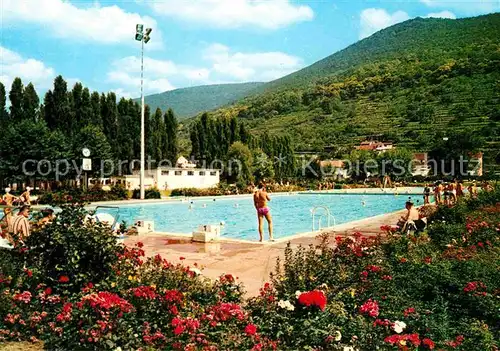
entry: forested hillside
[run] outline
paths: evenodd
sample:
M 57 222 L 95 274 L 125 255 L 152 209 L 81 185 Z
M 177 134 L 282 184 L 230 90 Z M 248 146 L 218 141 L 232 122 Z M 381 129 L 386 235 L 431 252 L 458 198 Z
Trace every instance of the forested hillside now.
M 171 108 L 176 112 L 180 119 L 190 117 L 204 111 L 209 111 L 237 101 L 247 96 L 265 83 L 253 83 L 230 84 L 208 85 L 178 89 L 157 94 L 146 96 L 144 101 L 154 110 L 157 108 L 164 110 Z
M 297 149 L 320 151 L 329 146 L 338 156 L 363 139 L 374 137 L 392 141 L 416 150 L 427 151 L 444 137 L 453 135 L 458 131 L 469 130 L 479 137 L 484 137 L 487 161 L 491 164 L 499 157 L 500 142 L 500 13 L 473 18 L 456 20 L 438 19 L 415 19 L 388 28 L 300 71 L 265 85 L 265 93 L 247 98 L 230 107 L 218 110 L 216 116 L 236 116 L 246 120 L 251 131 L 258 134 L 265 132 L 291 135 Z

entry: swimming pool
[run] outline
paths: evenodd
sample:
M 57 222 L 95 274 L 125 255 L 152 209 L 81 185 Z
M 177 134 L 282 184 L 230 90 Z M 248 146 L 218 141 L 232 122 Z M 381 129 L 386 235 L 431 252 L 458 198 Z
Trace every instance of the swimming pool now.
M 258 229 L 256 213 L 251 195 L 227 198 L 223 197 L 172 201 L 157 203 L 148 203 L 129 205 L 120 205 L 119 216 L 119 221 L 125 220 L 128 226 L 139 220 L 154 220 L 155 231 L 160 232 L 180 233 L 191 234 L 199 225 L 224 223 L 221 233 L 222 237 L 236 239 L 258 241 Z M 300 233 L 312 231 L 312 209 L 317 206 L 327 206 L 335 220 L 336 225 L 356 220 L 392 212 L 403 209 L 409 195 L 366 195 L 316 194 L 299 193 L 295 194 L 271 194 L 271 201 L 269 205 L 273 218 L 275 238 L 282 238 Z M 318 209 L 314 228 L 318 230 L 319 218 L 324 211 Z M 327 218 L 323 217 L 320 224 L 323 228 L 327 226 Z M 115 215 L 117 211 L 104 209 L 97 212 L 106 212 Z M 414 199 L 422 203 L 422 196 L 414 195 Z M 265 224 L 265 239 L 267 239 L 267 224 Z M 331 225 L 335 222 L 332 218 Z

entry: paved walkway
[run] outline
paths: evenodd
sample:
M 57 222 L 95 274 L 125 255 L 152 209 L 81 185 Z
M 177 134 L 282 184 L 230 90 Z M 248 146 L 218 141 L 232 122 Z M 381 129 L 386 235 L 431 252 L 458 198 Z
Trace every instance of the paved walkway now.
M 231 273 L 244 284 L 248 297 L 258 294 L 260 287 L 269 279 L 269 275 L 274 269 L 277 257 L 283 257 L 285 247 L 289 241 L 293 247 L 317 243 L 317 233 L 307 233 L 301 236 L 290 239 L 279 240 L 274 243 L 232 242 L 202 243 L 194 243 L 188 238 L 182 238 L 159 234 L 145 235 L 127 238 L 125 242 L 128 245 L 133 245 L 139 241 L 143 243 L 146 255 L 151 256 L 159 254 L 164 258 L 174 263 L 178 262 L 182 256 L 182 263 L 191 267 L 195 262 L 203 268 L 203 274 L 214 279 L 225 273 Z M 359 231 L 366 235 L 377 235 L 380 231 L 380 225 L 395 224 L 405 210 L 393 213 L 366 219 L 337 226 L 334 231 L 326 231 L 332 237 L 338 235 L 348 235 L 354 232 Z

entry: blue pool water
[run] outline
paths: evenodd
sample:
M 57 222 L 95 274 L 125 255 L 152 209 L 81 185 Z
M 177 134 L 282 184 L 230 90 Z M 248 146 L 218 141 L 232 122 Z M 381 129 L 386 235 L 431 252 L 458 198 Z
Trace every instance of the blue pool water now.
M 158 203 L 127 205 L 120 205 L 119 214 L 119 221 L 125 220 L 128 226 L 139 220 L 154 220 L 155 231 L 190 234 L 200 225 L 225 223 L 222 229 L 222 236 L 229 238 L 258 241 L 258 230 L 256 213 L 251 195 L 234 198 L 208 198 L 189 200 L 181 200 Z M 269 204 L 274 224 L 274 237 L 281 238 L 299 233 L 312 231 L 312 215 L 311 210 L 316 206 L 327 206 L 334 218 L 336 225 L 403 209 L 409 195 L 340 195 L 316 194 L 298 193 L 300 194 L 271 195 L 271 200 Z M 116 210 L 101 209 L 97 212 L 107 212 L 116 216 Z M 318 217 L 326 212 L 318 210 L 316 217 L 316 230 L 318 227 Z M 323 228 L 327 226 L 327 220 L 323 217 L 320 224 Z M 414 195 L 412 199 L 422 201 L 422 196 Z M 265 224 L 265 238 L 267 238 L 267 224 Z

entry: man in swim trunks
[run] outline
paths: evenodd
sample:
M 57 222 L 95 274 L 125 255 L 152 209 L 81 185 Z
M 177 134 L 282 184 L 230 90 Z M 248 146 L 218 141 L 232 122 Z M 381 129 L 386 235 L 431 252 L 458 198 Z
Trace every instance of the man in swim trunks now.
M 269 233 L 269 237 L 270 241 L 274 241 L 272 231 L 273 228 L 272 223 L 272 218 L 269 207 L 267 205 L 267 201 L 271 200 L 267 192 L 264 184 L 260 183 L 258 187 L 258 191 L 254 192 L 254 204 L 257 211 L 258 219 L 258 227 L 260 239 L 259 241 L 262 242 L 263 240 L 263 222 L 264 218 L 267 220 L 268 224 Z

